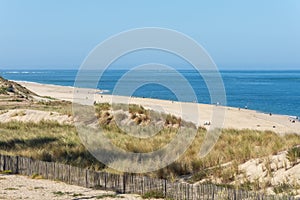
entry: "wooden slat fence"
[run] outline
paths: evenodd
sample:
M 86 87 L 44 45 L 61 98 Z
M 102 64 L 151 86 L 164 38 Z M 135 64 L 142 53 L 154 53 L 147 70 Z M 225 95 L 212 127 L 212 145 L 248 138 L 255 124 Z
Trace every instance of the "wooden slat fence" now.
M 162 179 L 158 179 L 132 174 L 115 174 L 104 172 L 99 172 L 68 165 L 52 162 L 39 161 L 24 157 L 17 156 L 1 155 L 0 153 L 0 171 L 8 170 L 15 174 L 18 174 L 30 176 L 39 175 L 46 179 L 61 181 L 70 184 L 90 188 L 108 190 L 112 190 L 121 193 L 130 193 L 143 194 L 154 191 L 162 193 L 166 197 L 178 200 L 213 200 L 217 199 L 236 200 L 243 200 L 241 199 L 250 200 L 278 200 L 280 199 L 295 200 L 295 197 L 283 196 L 275 196 L 267 195 L 241 190 L 222 187 L 211 184 L 192 184 L 173 182 Z

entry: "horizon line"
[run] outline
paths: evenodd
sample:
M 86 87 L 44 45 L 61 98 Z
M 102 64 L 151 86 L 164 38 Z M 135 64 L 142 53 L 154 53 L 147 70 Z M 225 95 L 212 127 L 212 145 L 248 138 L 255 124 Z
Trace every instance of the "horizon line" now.
M 57 70 L 65 71 L 66 70 L 75 71 L 80 69 L 76 68 L 48 68 L 40 69 L 32 68 L 16 69 L 18 68 L 13 69 L 3 68 L 4 69 L 0 69 L 0 73 L 2 71 L 35 71 L 33 70 L 40 71 Z M 220 71 L 300 71 L 300 67 L 299 69 L 263 69 L 237 69 L 234 68 L 230 69 L 217 69 Z M 106 69 L 109 70 L 113 71 L 120 70 L 130 70 L 130 68 L 124 68 L 116 69 L 112 68 L 114 69 Z M 178 68 L 175 68 L 173 69 L 180 70 L 185 70 L 190 71 L 195 69 Z M 213 70 L 203 70 L 206 71 L 215 71 Z M 92 71 L 94 70 L 90 70 L 88 71 Z M 151 70 L 150 68 L 149 70 Z

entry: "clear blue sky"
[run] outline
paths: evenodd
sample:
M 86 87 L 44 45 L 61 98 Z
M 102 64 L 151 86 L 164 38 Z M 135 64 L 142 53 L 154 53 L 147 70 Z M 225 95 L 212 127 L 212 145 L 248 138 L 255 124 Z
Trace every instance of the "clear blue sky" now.
M 0 0 L 0 69 L 42 69 L 61 68 L 76 69 L 91 50 L 100 42 L 112 35 L 128 29 L 143 27 L 163 27 L 177 30 L 186 34 L 193 38 L 206 49 L 221 69 L 300 69 L 300 0 L 236 0 L 178 1 L 172 0 L 168 1 L 156 0 L 147 1 L 135 0 L 86 0 Z

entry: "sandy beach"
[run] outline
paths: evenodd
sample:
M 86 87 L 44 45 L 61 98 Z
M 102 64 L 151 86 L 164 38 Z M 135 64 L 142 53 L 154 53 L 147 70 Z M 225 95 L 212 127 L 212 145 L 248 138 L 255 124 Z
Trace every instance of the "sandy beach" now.
M 89 89 L 85 89 L 84 92 L 88 96 L 80 95 L 76 95 L 77 90 L 72 87 L 52 85 L 18 81 L 18 83 L 32 91 L 42 96 L 48 96 L 62 100 L 73 101 L 75 93 L 75 98 L 81 98 L 84 102 L 87 98 L 94 97 L 91 101 L 95 101 L 101 103 L 107 102 L 120 103 L 128 103 L 141 105 L 147 108 L 159 111 L 163 111 L 177 116 L 182 116 L 183 119 L 187 121 L 191 121 L 201 126 L 205 126 L 209 129 L 209 125 L 204 125 L 206 121 L 211 123 L 216 105 L 201 104 L 176 102 L 164 100 L 145 98 L 115 96 L 104 94 L 100 94 L 101 90 Z M 219 107 L 225 110 L 225 117 L 223 125 L 223 128 L 245 129 L 264 130 L 269 130 L 280 134 L 293 133 L 300 134 L 300 122 L 297 121 L 293 123 L 289 121 L 289 116 L 263 113 L 252 110 L 229 107 Z M 186 111 L 181 115 L 181 108 L 194 108 L 198 108 L 198 114 L 196 117 L 194 112 L 188 112 Z M 82 94 L 83 89 L 80 89 L 80 94 Z

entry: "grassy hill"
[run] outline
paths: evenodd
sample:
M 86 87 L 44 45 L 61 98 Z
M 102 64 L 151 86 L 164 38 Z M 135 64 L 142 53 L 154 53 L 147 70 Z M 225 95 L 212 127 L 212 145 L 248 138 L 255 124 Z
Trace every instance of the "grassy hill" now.
M 28 99 L 32 98 L 33 95 L 37 96 L 37 95 L 26 88 L 22 86 L 15 82 L 11 81 L 5 79 L 0 76 L 0 95 L 3 96 L 5 95 L 8 96 L 17 98 L 19 100 Z

